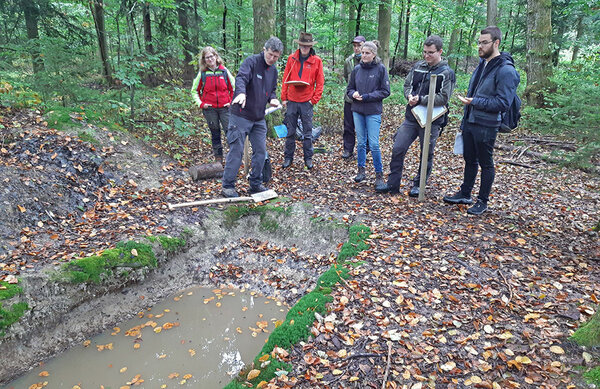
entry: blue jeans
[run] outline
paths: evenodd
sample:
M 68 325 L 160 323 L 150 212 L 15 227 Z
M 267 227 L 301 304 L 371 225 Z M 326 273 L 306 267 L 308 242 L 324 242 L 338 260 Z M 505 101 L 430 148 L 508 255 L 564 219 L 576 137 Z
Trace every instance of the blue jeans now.
M 379 145 L 379 137 L 381 121 L 381 114 L 371 115 L 363 115 L 353 111 L 353 116 L 357 140 L 357 161 L 359 167 L 365 167 L 366 161 L 366 151 L 367 137 L 372 156 L 374 168 L 376 173 L 382 173 L 383 171 L 381 153 Z

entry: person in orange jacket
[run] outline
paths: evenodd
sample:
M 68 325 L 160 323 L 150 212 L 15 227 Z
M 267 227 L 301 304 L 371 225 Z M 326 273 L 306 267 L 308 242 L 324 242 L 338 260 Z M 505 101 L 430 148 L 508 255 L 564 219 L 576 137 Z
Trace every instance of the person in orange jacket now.
M 313 40 L 312 33 L 300 32 L 299 39 L 293 41 L 299 45 L 299 49 L 288 57 L 284 73 L 281 97 L 282 103 L 286 108 L 285 121 L 288 131 L 285 144 L 283 169 L 289 167 L 292 163 L 296 146 L 295 137 L 299 117 L 301 119 L 304 139 L 303 144 L 304 161 L 307 168 L 312 170 L 313 166 L 312 122 L 313 116 L 313 106 L 318 103 L 322 96 L 324 83 L 323 65 L 321 58 L 317 56 L 313 47 L 317 42 Z

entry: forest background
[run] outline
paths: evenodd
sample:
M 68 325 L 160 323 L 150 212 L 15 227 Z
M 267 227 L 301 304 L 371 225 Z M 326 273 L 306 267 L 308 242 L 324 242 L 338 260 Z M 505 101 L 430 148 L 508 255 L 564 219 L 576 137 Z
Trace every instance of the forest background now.
M 552 159 L 587 170 L 597 169 L 600 150 L 600 89 L 598 84 L 600 51 L 600 8 L 593 0 L 439 0 L 160 0 L 146 1 L 124 0 L 57 1 L 45 0 L 5 0 L 0 3 L 0 100 L 4 106 L 37 108 L 47 116 L 49 124 L 59 129 L 76 119 L 134 132 L 153 144 L 169 143 L 168 152 L 186 166 L 189 143 L 178 139 L 199 135 L 202 142 L 209 143 L 209 137 L 198 111 L 194 110 L 187 88 L 197 71 L 197 54 L 202 47 L 209 45 L 216 47 L 234 73 L 246 56 L 259 51 L 267 37 L 274 34 L 283 40 L 286 55 L 296 48 L 292 41 L 302 29 L 311 32 L 319 43 L 317 49 L 325 64 L 326 84 L 324 97 L 316 112 L 316 120 L 327 130 L 341 130 L 342 96 L 345 86 L 341 73 L 344 59 L 350 54 L 352 37 L 359 34 L 382 42 L 381 56 L 393 75 L 393 95 L 386 103 L 403 104 L 402 77 L 421 53 L 423 39 L 432 33 L 442 36 L 445 42 L 444 55 L 458 74 L 458 91 L 465 91 L 470 73 L 477 62 L 476 41 L 480 30 L 487 25 L 498 24 L 504 35 L 500 49 L 513 53 L 522 79 L 520 93 L 525 101 L 523 126 L 533 133 L 550 134 L 575 145 L 554 150 Z M 453 116 L 460 118 L 460 109 L 456 103 Z M 282 69 L 285 64 L 285 57 L 278 63 Z

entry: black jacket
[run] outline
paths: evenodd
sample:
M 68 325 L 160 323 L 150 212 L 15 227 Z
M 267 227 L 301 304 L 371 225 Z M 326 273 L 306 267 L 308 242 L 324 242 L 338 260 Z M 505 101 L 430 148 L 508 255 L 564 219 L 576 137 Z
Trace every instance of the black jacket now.
M 259 53 L 246 58 L 241 65 L 235 80 L 235 90 L 233 98 L 242 93 L 246 94 L 246 103 L 244 108 L 237 104 L 231 106 L 230 113 L 234 115 L 239 116 L 251 121 L 258 121 L 264 119 L 264 114 L 267 103 L 272 99 L 276 99 L 277 75 L 277 69 L 274 65 L 268 66 L 264 59 L 264 53 Z
M 481 59 L 479 64 L 471 78 L 468 90 L 467 97 L 473 97 L 472 102 L 464 107 L 464 115 L 460 128 L 464 128 L 465 123 L 475 124 L 488 127 L 499 127 L 501 123 L 501 113 L 507 111 L 516 94 L 516 90 L 520 81 L 520 77 L 514 66 L 514 61 L 509 53 L 503 52 L 500 55 L 494 58 L 485 66 L 485 59 Z
M 347 95 L 351 98 L 355 91 L 359 92 L 363 99 L 362 101 L 352 99 L 352 104 L 351 111 L 366 115 L 382 114 L 382 100 L 390 95 L 390 86 L 388 74 L 386 69 L 377 56 L 377 58 L 367 64 L 362 62 L 353 69 L 347 89 Z

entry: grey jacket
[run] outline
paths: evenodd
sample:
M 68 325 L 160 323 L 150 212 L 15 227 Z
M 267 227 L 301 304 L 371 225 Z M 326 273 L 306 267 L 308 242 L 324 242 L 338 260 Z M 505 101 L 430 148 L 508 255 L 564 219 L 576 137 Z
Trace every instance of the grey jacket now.
M 359 64 L 360 62 L 360 56 L 355 55 L 357 54 L 352 54 L 345 60 L 344 67 L 344 78 L 347 84 L 349 82 L 349 78 L 355 66 Z M 351 98 L 345 94 L 344 99 L 346 103 L 352 103 L 352 98 Z

